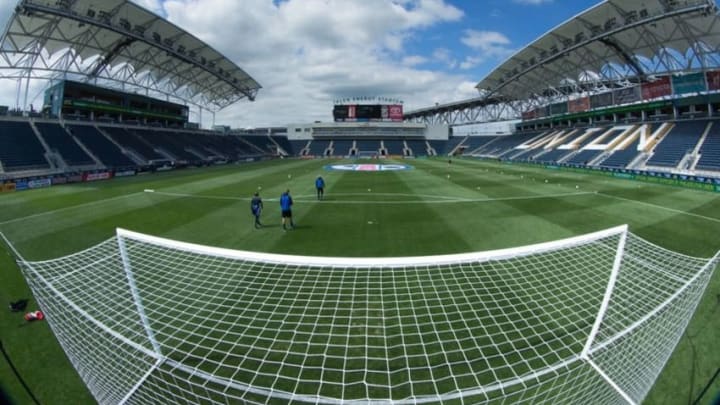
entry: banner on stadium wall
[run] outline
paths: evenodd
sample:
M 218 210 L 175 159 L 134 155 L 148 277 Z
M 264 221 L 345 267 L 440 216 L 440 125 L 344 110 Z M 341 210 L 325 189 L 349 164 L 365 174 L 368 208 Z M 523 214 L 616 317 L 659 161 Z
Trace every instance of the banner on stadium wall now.
M 9 182 L 1 185 L 3 186 L 1 188 L 0 186 L 0 191 L 3 192 L 12 192 L 16 190 L 16 184 L 13 182 Z
M 590 97 L 583 97 L 578 99 L 568 101 L 568 109 L 570 113 L 582 112 L 586 111 L 590 109 Z
M 607 92 L 605 93 L 597 94 L 590 97 L 591 108 L 595 109 L 596 108 L 609 106 L 613 105 L 613 92 Z
M 388 117 L 390 121 L 403 121 L 403 105 L 386 105 L 387 109 Z
M 27 190 L 28 188 L 28 184 L 27 180 L 21 179 L 23 180 L 16 180 L 15 185 L 15 189 L 18 191 Z
M 534 110 L 535 114 L 536 117 L 539 118 L 546 117 L 547 115 L 547 107 L 539 107 Z
M 84 182 L 88 182 L 102 180 L 110 179 L 112 176 L 111 172 L 100 172 L 96 173 L 85 173 L 82 175 L 82 179 Z
M 114 173 L 114 177 L 125 177 L 137 175 L 135 170 L 126 170 L 124 171 L 117 171 Z
M 641 100 L 640 86 L 635 86 L 616 90 L 613 93 L 615 104 L 624 104 L 633 103 Z
M 642 98 L 645 100 L 668 96 L 672 94 L 672 88 L 670 78 L 669 76 L 663 76 L 652 82 L 644 83 L 641 86 L 642 94 Z
M 706 75 L 707 85 L 709 90 L 720 90 L 720 71 L 710 71 L 706 73 Z
M 550 111 L 550 115 L 554 115 L 565 114 L 568 112 L 568 103 L 566 102 L 562 102 L 560 103 L 556 103 L 549 106 Z
M 67 182 L 69 183 L 73 183 L 82 182 L 83 180 L 83 175 L 79 174 L 75 174 L 77 175 L 71 175 L 67 177 Z
M 677 75 L 673 75 L 672 80 L 673 94 L 677 95 L 690 93 L 694 93 L 706 91 L 705 76 L 703 73 L 691 73 L 693 74 Z
M 32 189 L 50 187 L 52 184 L 51 178 L 44 178 L 40 179 L 35 179 L 28 181 L 28 188 Z
M 65 176 L 56 176 L 52 178 L 52 183 L 53 185 L 64 184 L 68 183 L 68 178 Z

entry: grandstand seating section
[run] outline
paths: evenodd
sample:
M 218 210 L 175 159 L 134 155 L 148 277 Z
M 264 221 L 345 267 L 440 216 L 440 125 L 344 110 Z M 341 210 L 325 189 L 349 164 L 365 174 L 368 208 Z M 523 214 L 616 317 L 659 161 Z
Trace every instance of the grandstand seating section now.
M 39 169 L 49 168 L 50 166 L 45 157 L 45 149 L 33 130 L 28 121 L 5 121 L 0 123 L 0 160 L 5 171 L 13 171 Z
M 134 129 L 128 129 L 121 127 L 117 127 L 104 126 L 98 128 L 107 134 L 118 144 L 127 150 L 131 150 L 138 157 L 142 158 L 143 163 L 147 164 L 151 161 L 165 161 L 169 160 L 167 157 L 162 155 L 153 149 L 145 140 L 138 136 Z
M 533 160 L 539 162 L 549 164 L 553 164 L 561 162 L 565 157 L 574 152 L 573 150 L 567 149 L 560 149 L 556 148 L 556 149 L 549 150 L 544 153 L 535 156 Z
M 68 132 L 58 123 L 40 122 L 36 122 L 35 125 L 49 148 L 60 155 L 65 163 L 69 166 L 89 166 L 97 164 L 93 158 L 85 152 Z
M 352 140 L 343 139 L 341 140 L 337 140 L 333 141 L 333 155 L 338 156 L 348 156 L 352 147 L 353 147 L 354 141 Z
M 241 135 L 240 138 L 258 149 L 256 153 L 275 154 L 275 149 L 276 145 L 272 141 L 269 136 L 265 135 Z
M 426 141 L 422 140 L 407 140 L 406 143 L 411 152 L 413 156 L 425 156 L 428 154 Z
M 368 140 L 362 139 L 364 140 L 356 140 L 356 147 L 359 152 L 378 152 L 380 148 L 380 144 L 379 140 Z
M 640 138 L 636 138 L 622 150 L 611 152 L 598 148 L 586 149 L 594 140 L 605 145 L 624 132 L 626 127 L 616 129 L 607 123 L 588 134 L 588 128 L 563 129 L 523 132 L 507 136 L 455 136 L 446 141 L 413 138 L 403 139 L 395 137 L 370 139 L 341 136 L 337 139 L 325 138 L 310 142 L 306 140 L 289 140 L 283 131 L 270 132 L 266 130 L 237 134 L 220 134 L 208 131 L 99 124 L 68 123 L 64 129 L 59 122 L 39 120 L 32 122 L 12 119 L 0 122 L 0 161 L 5 172 L 14 172 L 61 167 L 64 161 L 69 169 L 102 165 L 112 169 L 119 169 L 172 161 L 189 164 L 203 163 L 218 160 L 241 160 L 249 157 L 276 155 L 276 145 L 292 156 L 299 156 L 309 143 L 309 155 L 322 156 L 332 144 L 333 156 L 349 156 L 351 151 L 380 153 L 381 144 L 389 155 L 404 155 L 407 147 L 413 156 L 428 155 L 428 144 L 441 156 L 461 145 L 465 154 L 513 160 L 552 164 L 593 165 L 604 168 L 623 169 L 636 160 L 636 168 L 664 167 L 682 169 L 688 167 L 678 167 L 685 156 L 697 148 L 700 157 L 693 168 L 702 171 L 720 171 L 720 120 L 680 121 L 655 145 L 652 156 L 647 162 L 637 159 L 644 152 L 639 150 Z M 701 138 L 709 123 L 713 123 L 706 137 Z M 651 129 L 658 129 L 658 123 L 650 123 Z
M 700 170 L 720 170 L 720 121 L 715 121 L 703 143 L 699 150 L 700 158 L 696 165 L 695 169 Z
M 649 166 L 655 166 L 674 167 L 678 165 L 686 154 L 690 152 L 694 149 L 701 137 L 707 125 L 707 121 L 691 121 L 689 122 L 678 122 L 655 148 L 653 156 L 645 163 Z
M 453 151 L 468 137 L 464 136 L 451 136 L 448 140 L 445 147 L 445 153 L 450 154 L 448 153 L 453 153 Z M 439 155 L 441 153 L 440 152 L 436 150 Z
M 293 141 L 289 141 L 293 151 L 293 155 L 297 155 L 297 156 L 301 155 L 308 144 L 308 140 L 291 140 Z
M 449 152 L 448 148 L 453 138 L 451 138 L 447 141 L 441 140 L 432 140 L 428 141 L 430 146 L 435 152 L 438 156 L 445 155 Z M 413 150 L 413 154 L 416 151 L 411 147 Z
M 182 132 L 173 132 L 162 130 L 139 129 L 133 129 L 137 134 L 147 141 L 155 150 L 161 151 L 177 162 L 184 163 L 196 162 L 202 160 L 200 156 L 194 154 L 185 149 L 186 147 L 194 144 L 196 137 Z
M 295 151 L 291 142 L 287 138 L 286 136 L 275 135 L 271 135 L 271 139 L 286 153 L 291 156 L 296 155 L 299 151 Z
M 138 166 L 135 162 L 127 156 L 112 142 L 101 133 L 93 125 L 67 125 L 66 128 L 68 128 L 84 146 L 88 148 L 105 166 L 112 168 L 120 168 Z
M 394 140 L 384 140 L 383 143 L 388 155 L 404 155 L 404 140 L 398 140 L 392 139 Z
M 309 154 L 311 155 L 320 156 L 324 156 L 325 152 L 331 142 L 328 140 L 313 140 L 310 145 L 310 149 Z
M 624 168 L 634 160 L 641 152 L 637 150 L 639 143 L 639 137 L 624 149 L 612 152 L 609 156 L 598 165 L 602 167 L 613 168 Z

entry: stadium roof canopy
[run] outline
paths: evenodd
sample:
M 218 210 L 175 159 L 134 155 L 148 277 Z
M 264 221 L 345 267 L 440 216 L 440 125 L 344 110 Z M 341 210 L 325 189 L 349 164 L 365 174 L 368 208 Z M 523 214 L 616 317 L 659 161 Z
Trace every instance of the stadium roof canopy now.
M 0 42 L 0 78 L 60 80 L 64 78 L 89 82 L 108 87 L 118 87 L 126 91 L 144 91 L 149 95 L 164 95 L 213 111 L 221 109 L 243 98 L 253 100 L 261 86 L 239 66 L 199 39 L 159 16 L 127 0 L 20 0 Z
M 480 82 L 476 87 L 484 97 L 524 100 L 551 97 L 631 85 L 645 81 L 653 81 L 653 75 L 702 70 L 720 66 L 720 21 L 715 0 L 606 0 L 561 24 L 510 57 Z

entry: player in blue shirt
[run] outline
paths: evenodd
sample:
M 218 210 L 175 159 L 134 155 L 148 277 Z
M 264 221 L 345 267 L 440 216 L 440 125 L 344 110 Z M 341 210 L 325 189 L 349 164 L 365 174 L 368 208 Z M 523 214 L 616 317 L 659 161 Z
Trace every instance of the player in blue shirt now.
M 292 218 L 292 208 L 293 202 L 292 198 L 289 193 L 289 189 L 281 195 L 280 200 L 281 211 L 282 219 L 282 224 L 283 230 L 286 230 L 286 222 L 289 221 L 289 224 L 292 230 L 295 228 Z
M 259 192 L 255 192 L 250 204 L 251 212 L 255 218 L 254 227 L 259 229 L 262 225 L 259 219 L 263 208 L 263 204 L 262 200 L 259 196 Z
M 324 190 L 325 184 L 324 179 L 320 176 L 318 176 L 315 182 L 315 184 L 317 192 L 317 198 L 318 200 L 322 200 L 324 196 Z

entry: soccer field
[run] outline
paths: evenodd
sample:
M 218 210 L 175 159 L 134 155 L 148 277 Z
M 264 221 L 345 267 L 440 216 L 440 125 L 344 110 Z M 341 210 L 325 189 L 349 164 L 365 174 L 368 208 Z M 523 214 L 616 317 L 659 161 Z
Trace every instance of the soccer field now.
M 412 165 L 412 170 L 379 172 L 329 171 L 323 166 L 338 162 L 321 160 L 288 160 L 154 174 L 99 183 L 61 186 L 0 196 L 0 229 L 27 260 L 44 260 L 83 250 L 111 237 L 116 227 L 178 240 L 232 249 L 302 255 L 354 257 L 390 257 L 461 253 L 519 246 L 560 239 L 628 223 L 632 233 L 670 250 L 698 257 L 711 257 L 720 247 L 720 194 L 532 167 L 468 160 L 427 160 L 392 162 Z M 0 318 L 2 344 L 13 366 L 40 403 L 87 403 L 93 401 L 43 322 L 23 325 L 21 315 L 3 312 Z M 720 321 L 716 316 L 720 294 L 720 278 L 716 273 L 688 330 L 645 403 L 655 404 L 692 402 L 720 365 L 720 351 L 715 347 Z M 7 302 L 30 294 L 9 255 L 4 255 L 0 275 L 0 296 Z M 0 364 L 1 386 L 11 400 L 21 404 L 32 401 L 6 360 Z M 279 195 L 287 188 L 293 194 L 296 229 L 284 233 L 280 226 Z M 249 207 L 250 196 L 258 189 L 264 199 L 263 229 L 255 229 Z M 339 380 L 338 385 L 310 388 L 330 396 L 347 389 L 347 398 L 361 398 L 366 394 Z M 592 285 L 570 284 L 600 302 L 604 285 L 599 281 Z M 314 180 L 320 173 L 327 181 L 325 201 L 315 199 Z M 380 300 L 411 300 L 416 294 L 411 290 L 379 296 Z M 406 384 L 407 392 L 375 393 L 382 398 L 403 398 L 422 388 Z M 482 384 L 493 381 L 496 376 L 482 375 L 481 366 L 468 372 Z M 576 308 L 588 316 L 576 326 L 583 329 L 597 308 Z M 532 275 L 540 282 L 562 278 L 561 273 Z M 293 303 L 279 301 L 265 305 L 291 308 Z M 398 336 L 425 336 L 420 332 L 399 331 Z M 259 375 L 277 372 L 262 369 L 268 365 L 256 364 Z M 446 348 L 424 348 L 424 353 L 447 352 Z M 323 299 L 309 295 L 298 301 L 305 303 Z M 440 336 L 428 345 L 442 345 L 444 339 Z M 348 292 L 340 289 L 332 296 L 338 299 Z M 708 395 L 715 395 L 720 387 L 717 381 Z M 408 377 L 421 382 L 429 377 L 419 375 Z M 342 342 L 332 342 L 333 347 L 345 351 Z M 273 280 L 277 286 L 294 280 Z M 572 302 L 557 302 L 559 306 L 572 307 Z M 351 319 L 337 313 L 332 319 Z M 507 373 L 523 373 L 508 367 Z M 351 349 L 355 342 L 343 342 Z M 258 328 L 272 329 L 271 323 Z M 517 300 L 524 297 L 515 290 Z M 457 355 L 467 351 L 458 347 Z M 351 324 L 334 326 L 351 328 Z

